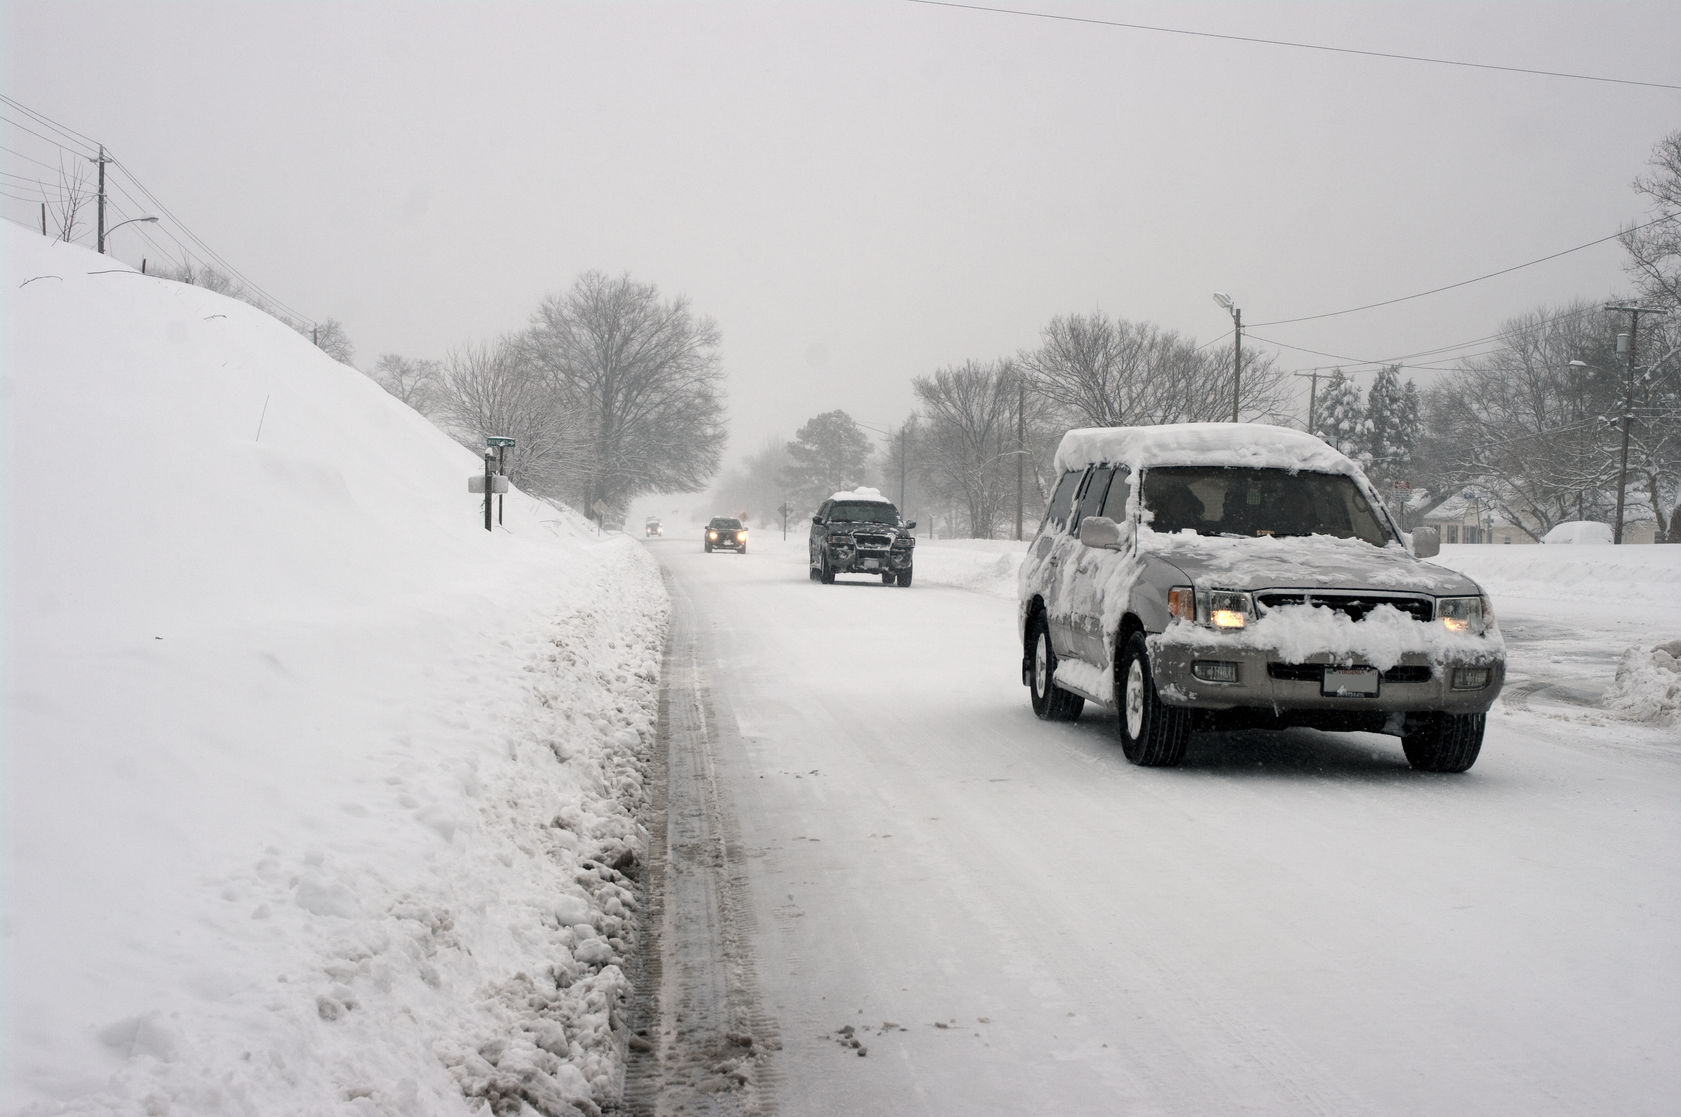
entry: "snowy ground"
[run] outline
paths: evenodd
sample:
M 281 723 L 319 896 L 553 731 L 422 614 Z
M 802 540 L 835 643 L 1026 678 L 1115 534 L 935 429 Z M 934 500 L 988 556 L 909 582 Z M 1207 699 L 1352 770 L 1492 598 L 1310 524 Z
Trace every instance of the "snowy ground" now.
M 111 260 L 0 224 L 4 479 L 3 906 L 0 923 L 0 1113 L 465 1113 L 520 1097 L 566 1114 L 618 1097 L 623 1067 L 626 956 L 634 945 L 640 826 L 668 604 L 647 551 L 624 536 L 601 537 L 571 514 L 513 494 L 501 528 L 488 534 L 465 479 L 480 463 L 358 374 L 246 305 L 119 268 Z
M 1020 543 L 925 540 L 912 589 L 805 579 L 802 534 L 755 533 L 749 555 L 709 554 L 676 522 L 661 541 L 598 535 L 569 513 L 514 495 L 490 534 L 464 481 L 478 463 L 369 383 L 250 308 L 0 224 L 0 450 L 5 460 L 0 775 L 0 1114 L 591 1113 L 602 1107 L 664 1113 L 1660 1113 L 1680 1094 L 1681 759 L 1671 669 L 1651 648 L 1681 637 L 1681 548 L 1459 547 L 1443 555 L 1493 593 L 1513 667 L 1481 761 L 1465 777 L 1419 777 L 1386 737 L 1218 734 L 1194 744 L 1184 769 L 1146 772 L 1125 764 L 1102 713 L 1059 727 L 1033 720 L 1017 675 L 1013 605 Z M 638 937 L 655 931 L 671 956 L 636 987 Z M 704 868 L 698 891 L 665 867 Z
M 1073 726 L 1037 722 L 1020 683 L 1013 608 L 1020 543 L 921 543 L 912 589 L 851 577 L 825 587 L 806 580 L 803 538 L 760 532 L 747 556 L 705 555 L 687 538 L 650 543 L 673 579 L 673 658 L 689 662 L 708 791 L 729 819 L 715 905 L 724 1008 L 685 1019 L 731 1022 L 738 1031 L 736 1110 L 684 1109 L 686 1038 L 661 1036 L 668 1112 L 972 1114 L 1059 1113 L 1668 1113 L 1681 1090 L 1681 973 L 1675 929 L 1681 919 L 1681 743 L 1673 725 L 1637 722 L 1602 705 L 1624 652 L 1681 634 L 1681 548 L 1450 548 L 1443 560 L 1484 580 L 1506 628 L 1516 700 L 1497 705 L 1481 760 L 1463 777 L 1412 773 L 1393 737 L 1312 732 L 1211 734 L 1194 740 L 1182 769 L 1137 770 L 1120 757 L 1112 715 L 1090 712 Z M 672 813 L 686 806 L 673 781 Z

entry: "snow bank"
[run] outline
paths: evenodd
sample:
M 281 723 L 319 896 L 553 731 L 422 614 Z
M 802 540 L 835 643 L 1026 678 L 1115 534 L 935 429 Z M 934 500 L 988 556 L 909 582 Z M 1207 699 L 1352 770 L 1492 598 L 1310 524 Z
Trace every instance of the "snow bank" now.
M 1606 706 L 1634 720 L 1665 726 L 1681 725 L 1681 639 L 1651 649 L 1631 648 L 1622 656 L 1613 681 L 1606 694 Z
M 0 415 L 5 484 L 0 805 L 4 860 L 0 904 L 0 1113 L 469 1113 L 523 1099 L 556 1113 L 589 1112 L 618 1095 L 624 1037 L 620 1021 L 644 836 L 636 821 L 654 725 L 666 605 L 656 566 L 639 545 L 516 492 L 506 498 L 505 525 L 489 533 L 465 480 L 481 463 L 359 374 L 253 308 L 0 224 Z

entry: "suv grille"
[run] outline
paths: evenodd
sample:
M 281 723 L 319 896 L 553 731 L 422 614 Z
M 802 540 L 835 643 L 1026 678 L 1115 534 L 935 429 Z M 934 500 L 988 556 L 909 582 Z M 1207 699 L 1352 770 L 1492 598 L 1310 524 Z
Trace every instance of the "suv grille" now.
M 1318 682 L 1323 676 L 1326 665 L 1321 663 L 1303 664 L 1269 663 L 1267 670 L 1270 678 L 1287 681 Z M 1417 683 L 1428 682 L 1432 676 L 1432 669 L 1426 665 L 1397 665 L 1380 673 L 1385 682 L 1400 683 Z
M 858 549 L 888 550 L 892 542 L 892 537 L 878 534 L 860 533 L 855 533 L 854 537 Z
M 1264 611 L 1286 606 L 1306 604 L 1327 607 L 1360 621 L 1373 609 L 1382 605 L 1388 605 L 1417 620 L 1427 622 L 1433 619 L 1434 601 L 1426 597 L 1374 594 L 1360 594 L 1317 591 L 1272 591 L 1256 594 L 1256 602 Z

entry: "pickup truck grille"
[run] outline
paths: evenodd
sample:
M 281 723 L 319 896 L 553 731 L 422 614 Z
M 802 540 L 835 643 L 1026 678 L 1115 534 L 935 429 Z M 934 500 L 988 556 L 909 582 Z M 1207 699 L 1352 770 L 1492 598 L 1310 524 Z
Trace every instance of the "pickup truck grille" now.
M 1428 597 L 1416 596 L 1350 593 L 1331 591 L 1266 591 L 1256 595 L 1257 603 L 1264 611 L 1292 605 L 1307 605 L 1327 607 L 1360 621 L 1377 606 L 1388 605 L 1420 621 L 1429 622 L 1433 617 L 1434 601 Z

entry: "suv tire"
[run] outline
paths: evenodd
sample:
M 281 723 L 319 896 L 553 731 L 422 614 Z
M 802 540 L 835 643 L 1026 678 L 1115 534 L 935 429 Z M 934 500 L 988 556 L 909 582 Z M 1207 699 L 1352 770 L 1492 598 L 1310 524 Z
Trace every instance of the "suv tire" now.
M 835 578 L 835 574 L 829 563 L 826 553 L 820 556 L 820 570 L 819 581 L 824 585 L 833 584 Z
M 1083 708 L 1085 699 L 1062 689 L 1053 682 L 1057 660 L 1050 643 L 1047 623 L 1043 611 L 1036 613 L 1030 625 L 1028 653 L 1032 660 L 1029 681 L 1031 703 L 1036 716 L 1045 721 L 1072 721 L 1078 718 Z M 909 570 L 901 574 L 900 585 L 909 585 Z
M 1431 712 L 1415 721 L 1409 719 L 1407 732 L 1402 736 L 1402 747 L 1409 763 L 1414 770 L 1445 773 L 1460 773 L 1469 769 L 1475 762 L 1479 754 L 1486 724 L 1486 716 L 1482 714 L 1457 715 Z
M 910 587 L 912 583 L 912 568 L 908 566 L 897 573 L 897 584 L 901 587 Z
M 1191 715 L 1188 710 L 1165 705 L 1161 702 L 1153 681 L 1145 635 L 1135 631 L 1125 642 L 1117 667 L 1115 683 L 1119 734 L 1123 753 L 1130 762 L 1144 767 L 1172 767 L 1182 762 L 1190 734 Z

